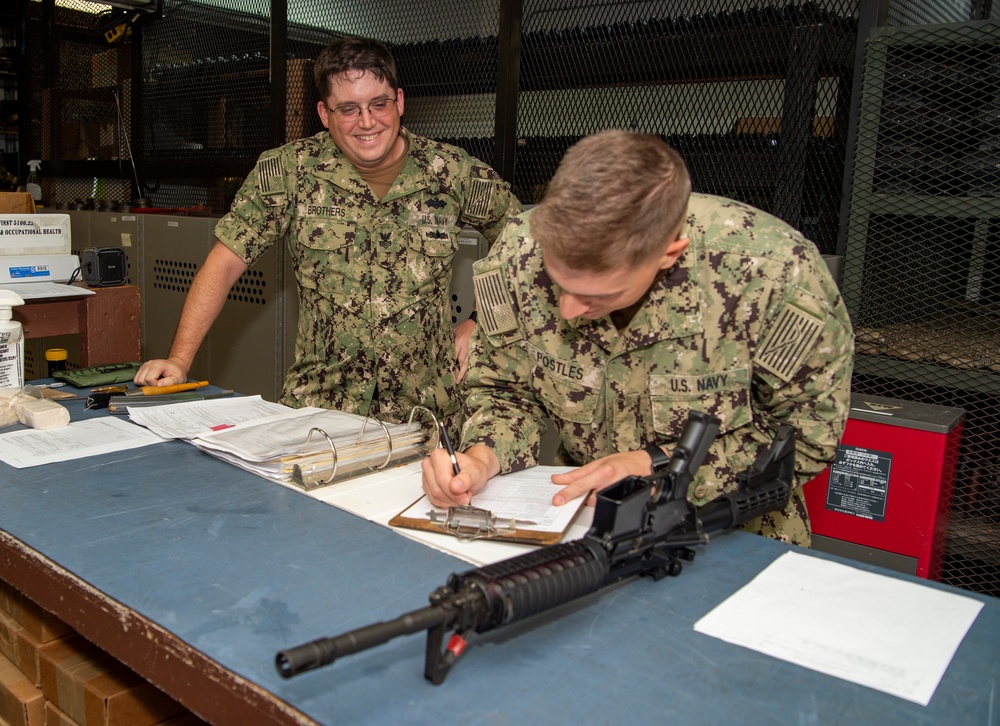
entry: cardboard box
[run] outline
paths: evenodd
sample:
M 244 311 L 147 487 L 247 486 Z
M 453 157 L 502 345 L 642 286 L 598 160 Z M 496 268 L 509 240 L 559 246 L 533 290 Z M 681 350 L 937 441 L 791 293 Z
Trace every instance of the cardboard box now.
M 7 256 L 52 255 L 68 255 L 71 251 L 71 222 L 68 214 L 5 214 L 0 217 L 0 255 Z
M 73 719 L 58 708 L 50 701 L 46 701 L 44 705 L 44 726 L 80 726 Z M 209 726 L 206 722 L 189 712 L 171 717 L 154 725 L 155 726 Z
M 79 726 L 71 718 L 55 706 L 50 701 L 46 701 L 44 705 L 44 726 Z
M 183 707 L 130 669 L 81 637 L 73 636 L 41 646 L 39 659 L 42 691 L 45 697 L 80 726 L 151 726 L 183 711 Z
M 16 666 L 7 659 L 0 655 L 0 718 L 13 726 L 44 726 L 44 695 Z
M 316 109 L 317 99 L 312 75 L 314 62 L 310 59 L 291 59 L 286 62 L 286 140 L 290 141 L 306 137 L 312 129 L 312 125 L 317 113 Z
M 72 628 L 52 614 L 46 611 L 8 583 L 0 582 L 0 609 L 8 615 L 17 623 L 24 627 L 38 642 L 43 644 L 62 637 L 74 632 Z
M 39 651 L 41 643 L 22 626 L 5 613 L 0 613 L 0 653 L 8 659 L 35 685 L 39 686 Z
M 189 711 L 185 711 L 184 713 L 177 715 L 155 725 L 156 726 L 208 726 L 207 722 L 201 719 Z
M 24 192 L 0 192 L 0 214 L 35 214 L 35 206 L 31 194 Z

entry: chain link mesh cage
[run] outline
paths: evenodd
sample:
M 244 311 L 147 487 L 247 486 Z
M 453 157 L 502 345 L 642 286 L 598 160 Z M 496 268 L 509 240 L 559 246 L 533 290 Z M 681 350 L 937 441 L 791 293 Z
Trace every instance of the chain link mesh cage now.
M 522 24 L 515 191 L 524 203 L 538 202 L 565 149 L 579 138 L 607 128 L 624 128 L 661 136 L 684 156 L 689 166 L 695 191 L 729 196 L 768 211 L 798 227 L 826 253 L 835 253 L 857 25 L 856 1 L 822 3 L 715 3 L 711 2 L 559 3 L 525 0 Z
M 966 411 L 958 473 L 953 499 L 943 580 L 964 588 L 1000 595 L 1000 25 L 994 20 L 879 30 L 868 40 L 843 283 L 843 288 L 857 336 L 854 391 L 961 408 Z
M 34 1 L 22 3 L 26 13 L 20 19 L 23 42 L 23 61 L 18 68 L 20 88 L 25 92 L 19 100 L 19 112 L 22 117 L 19 153 L 22 165 L 30 159 L 43 160 L 40 170 L 43 202 L 47 205 L 99 208 L 126 202 L 130 199 L 131 162 L 128 151 L 128 131 L 132 117 L 131 62 L 128 43 L 112 47 L 104 34 L 114 32 L 123 11 L 83 1 L 68 0 L 52 6 Z M 101 160 L 98 173 L 81 173 L 88 161 Z
M 39 97 L 28 113 L 43 120 L 35 143 L 41 158 L 116 160 L 117 178 L 61 179 L 51 193 L 59 203 L 102 196 L 127 201 L 130 183 L 142 184 L 152 203 L 165 208 L 201 205 L 223 212 L 258 154 L 271 145 L 320 131 L 311 73 L 313 57 L 336 35 L 360 34 L 386 41 L 396 54 L 407 102 L 404 123 L 415 132 L 456 144 L 492 164 L 501 144 L 514 150 L 514 189 L 524 203 L 537 203 L 564 150 L 579 137 L 610 127 L 627 128 L 661 135 L 687 156 L 697 190 L 731 196 L 763 208 L 799 227 L 826 253 L 835 252 L 847 129 L 858 1 L 721 3 L 668 0 L 616 3 L 526 1 L 513 27 L 520 28 L 518 89 L 508 102 L 516 106 L 517 121 L 508 138 L 497 138 L 499 33 L 504 5 L 438 1 L 433 12 L 411 0 L 324 5 L 306 0 L 290 0 L 285 21 L 286 136 L 275 138 L 272 117 L 272 70 L 269 4 L 260 0 L 163 0 L 163 17 L 141 17 L 141 99 L 135 174 L 130 169 L 131 92 L 128 73 L 133 45 L 127 36 L 110 46 L 103 35 L 122 11 L 90 12 L 57 6 L 54 38 L 44 33 L 43 2 L 30 2 L 37 59 L 60 57 L 58 78 L 38 76 Z
M 1000 179 L 1000 58 L 995 21 L 913 27 L 968 19 L 975 10 L 933 0 L 890 1 L 885 26 L 869 40 L 847 231 L 839 219 L 848 147 L 861 0 L 651 0 L 596 3 L 588 0 L 471 3 L 460 0 L 357 0 L 348 4 L 289 0 L 285 18 L 272 18 L 268 0 L 162 0 L 162 17 L 70 0 L 17 0 L 24 16 L 19 163 L 43 158 L 42 187 L 47 205 L 127 203 L 137 187 L 151 206 L 223 213 L 260 152 L 287 140 L 320 132 L 311 62 L 325 45 L 339 35 L 361 35 L 385 41 L 396 55 L 406 100 L 403 123 L 417 133 L 453 143 L 501 169 L 524 204 L 538 202 L 565 149 L 582 136 L 613 127 L 658 134 L 682 152 L 690 167 L 695 191 L 731 196 L 770 212 L 802 230 L 825 254 L 845 254 L 843 290 L 858 332 L 856 391 L 964 408 L 968 412 L 944 577 L 958 586 L 996 593 L 999 587 L 1000 451 L 1000 351 L 995 330 L 1000 302 Z
M 17 20 L 14 14 L 14 7 L 0 7 L 0 191 L 16 191 L 18 180 L 22 174 L 19 152 L 20 148 L 18 128 L 19 123 L 18 80 L 18 61 Z

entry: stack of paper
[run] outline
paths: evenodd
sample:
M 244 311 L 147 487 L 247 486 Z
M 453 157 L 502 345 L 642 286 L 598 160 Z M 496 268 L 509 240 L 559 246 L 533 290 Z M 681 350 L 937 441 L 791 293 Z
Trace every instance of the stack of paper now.
M 437 443 L 437 431 L 432 418 L 424 422 L 415 416 L 411 424 L 388 424 L 354 414 L 312 407 L 297 409 L 261 400 L 259 396 L 168 404 L 152 407 L 128 407 L 129 418 L 164 437 L 186 439 L 200 449 L 229 463 L 276 482 L 309 490 L 327 484 L 423 458 Z
M 306 489 L 310 489 L 361 474 L 421 458 L 438 442 L 432 426 L 419 424 L 387 424 L 345 412 L 304 407 L 202 434 L 191 439 L 191 443 L 210 454 L 248 471 L 282 483 L 293 483 Z

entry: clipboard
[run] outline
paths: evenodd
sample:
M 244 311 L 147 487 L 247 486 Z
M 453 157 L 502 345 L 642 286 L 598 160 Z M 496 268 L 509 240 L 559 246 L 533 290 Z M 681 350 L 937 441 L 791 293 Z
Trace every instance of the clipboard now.
M 537 523 L 496 514 L 488 509 L 468 505 L 451 507 L 447 511 L 436 508 L 423 496 L 387 522 L 389 526 L 398 527 L 449 535 L 468 541 L 480 539 L 535 545 L 548 545 L 560 542 L 585 505 L 586 497 L 580 497 L 579 504 L 571 503 L 565 506 L 571 507 L 560 520 L 558 528 L 542 528 Z

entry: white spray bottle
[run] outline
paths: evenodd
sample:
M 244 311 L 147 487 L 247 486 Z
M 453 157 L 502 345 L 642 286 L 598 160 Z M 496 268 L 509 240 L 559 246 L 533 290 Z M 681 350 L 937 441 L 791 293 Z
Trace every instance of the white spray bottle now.
M 12 311 L 13 306 L 24 304 L 24 300 L 18 295 L 12 291 L 0 289 L 0 388 L 22 388 L 24 384 L 24 351 L 22 325 L 19 321 L 13 320 Z
M 25 188 L 28 193 L 30 193 L 35 203 L 40 203 L 42 198 L 41 188 L 39 180 L 38 170 L 41 164 L 41 160 L 30 160 L 28 163 L 29 173 Z

